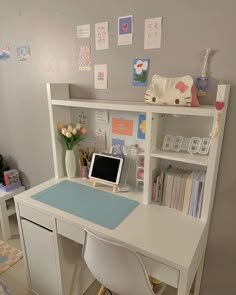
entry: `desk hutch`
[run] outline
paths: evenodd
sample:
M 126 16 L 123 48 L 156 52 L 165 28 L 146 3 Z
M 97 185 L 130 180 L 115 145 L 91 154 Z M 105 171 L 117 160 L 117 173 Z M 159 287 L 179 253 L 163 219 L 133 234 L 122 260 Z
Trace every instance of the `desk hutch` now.
M 230 85 L 218 85 L 216 100 L 223 100 L 225 105 L 222 111 L 221 122 L 221 132 L 219 136 L 211 140 L 210 151 L 208 155 L 192 155 L 183 152 L 179 153 L 164 151 L 161 148 L 165 134 L 181 135 L 185 137 L 197 136 L 202 137 L 208 137 L 215 120 L 215 106 L 201 106 L 196 108 L 147 105 L 142 102 L 110 100 L 98 100 L 69 98 L 69 84 L 47 84 L 50 123 L 55 174 L 54 178 L 27 191 L 15 197 L 18 219 L 28 281 L 30 289 L 36 294 L 43 295 L 62 295 L 77 294 L 86 290 L 93 280 L 92 276 L 81 259 L 81 249 L 83 242 L 85 228 L 120 242 L 137 251 L 151 275 L 176 288 L 178 295 L 185 295 L 189 294 L 195 278 L 194 295 L 199 295 L 201 278 L 210 220 L 214 199 L 225 122 L 230 88 Z M 143 193 L 134 189 L 120 195 L 139 201 L 139 206 L 130 214 L 113 231 L 71 214 L 34 200 L 31 196 L 65 179 L 64 157 L 65 153 L 64 148 L 58 140 L 56 127 L 58 122 L 71 122 L 75 111 L 85 109 L 92 111 L 98 109 L 132 114 L 146 113 L 146 137 L 144 145 L 144 180 Z M 179 211 L 152 203 L 151 198 L 152 183 L 157 171 L 161 171 L 167 164 L 194 169 L 206 169 L 206 182 L 203 199 L 201 218 L 196 218 L 186 215 Z M 77 177 L 71 180 L 90 186 L 90 182 Z M 111 189 L 102 187 L 96 189 L 107 190 Z

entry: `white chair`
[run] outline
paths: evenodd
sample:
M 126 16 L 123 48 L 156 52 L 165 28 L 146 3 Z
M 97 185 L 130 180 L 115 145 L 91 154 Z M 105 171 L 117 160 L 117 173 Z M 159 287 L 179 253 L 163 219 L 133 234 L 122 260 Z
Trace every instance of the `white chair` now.
M 165 288 L 165 284 L 161 284 L 158 292 L 154 293 L 146 270 L 143 263 L 137 253 L 130 249 L 124 246 L 109 240 L 100 237 L 86 230 L 85 229 L 86 235 L 83 250 L 83 257 L 88 267 L 94 276 L 103 286 L 98 294 L 104 294 L 105 287 L 106 288 L 120 295 L 150 295 L 161 294 Z

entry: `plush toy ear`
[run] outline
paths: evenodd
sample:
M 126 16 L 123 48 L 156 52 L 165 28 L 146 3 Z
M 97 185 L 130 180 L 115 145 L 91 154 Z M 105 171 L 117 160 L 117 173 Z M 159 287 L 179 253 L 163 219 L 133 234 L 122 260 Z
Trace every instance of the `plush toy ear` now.
M 200 105 L 198 99 L 197 94 L 197 90 L 195 86 L 193 85 L 191 90 L 192 98 L 191 106 L 194 107 L 198 107 Z

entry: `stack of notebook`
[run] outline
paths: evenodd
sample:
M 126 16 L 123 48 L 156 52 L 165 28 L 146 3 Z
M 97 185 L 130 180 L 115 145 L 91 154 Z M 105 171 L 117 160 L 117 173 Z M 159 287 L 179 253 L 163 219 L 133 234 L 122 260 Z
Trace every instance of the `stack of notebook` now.
M 205 181 L 206 177 L 206 170 L 200 170 L 190 171 L 169 166 L 157 176 L 153 184 L 152 200 L 164 206 L 176 209 L 192 216 L 197 217 L 201 217 L 201 210 L 203 198 Z

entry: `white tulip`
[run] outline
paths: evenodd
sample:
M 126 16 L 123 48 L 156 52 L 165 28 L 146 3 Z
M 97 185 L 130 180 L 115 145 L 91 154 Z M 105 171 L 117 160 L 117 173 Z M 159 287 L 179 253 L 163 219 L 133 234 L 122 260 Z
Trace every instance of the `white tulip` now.
M 71 133 L 73 129 L 73 128 L 70 124 L 67 129 L 68 132 Z
M 75 128 L 78 130 L 80 130 L 82 126 L 80 125 L 82 124 L 78 123 L 77 124 Z
M 62 128 L 61 132 L 62 132 L 63 135 L 66 135 L 67 129 L 66 128 Z
M 65 135 L 67 138 L 71 138 L 72 135 L 70 131 L 69 133 L 68 130 Z
M 77 129 L 75 128 L 73 128 L 72 133 L 74 135 L 78 134 L 77 133 Z

